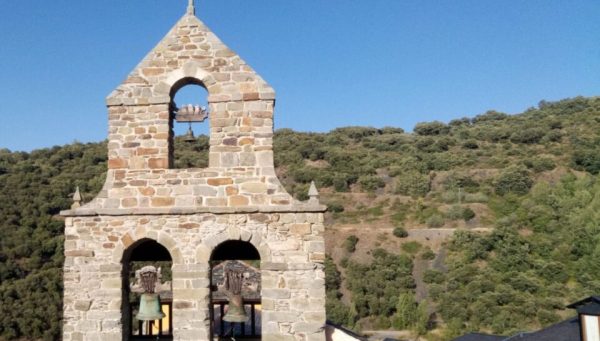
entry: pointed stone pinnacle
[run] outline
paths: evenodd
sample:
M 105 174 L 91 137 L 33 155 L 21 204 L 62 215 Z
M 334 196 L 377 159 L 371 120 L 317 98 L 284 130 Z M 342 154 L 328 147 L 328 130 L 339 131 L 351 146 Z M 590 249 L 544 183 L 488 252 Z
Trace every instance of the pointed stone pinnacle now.
M 308 195 L 311 199 L 316 198 L 314 199 L 318 199 L 319 194 L 315 184 L 312 180 L 309 188 Z
M 72 206 L 71 204 L 71 209 L 73 209 L 77 208 L 81 206 L 82 197 L 80 193 L 79 187 L 77 185 L 76 189 L 75 193 L 74 193 L 72 198 L 73 202 Z
M 195 11 L 194 0 L 190 0 L 188 1 L 187 14 L 190 15 L 195 15 Z

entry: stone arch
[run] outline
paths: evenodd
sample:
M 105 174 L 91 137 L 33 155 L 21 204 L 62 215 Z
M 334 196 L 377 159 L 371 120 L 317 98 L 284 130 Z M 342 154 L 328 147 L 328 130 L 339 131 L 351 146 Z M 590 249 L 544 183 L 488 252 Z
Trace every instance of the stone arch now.
M 163 300 L 159 296 L 155 296 L 159 310 L 169 313 L 169 317 L 165 320 L 156 316 L 160 322 L 156 324 L 149 321 L 139 321 L 139 323 L 134 323 L 135 319 L 135 307 L 139 307 L 140 312 L 142 305 L 139 300 L 135 302 L 131 300 L 132 286 L 136 281 L 132 277 L 133 270 L 140 269 L 147 265 L 158 267 L 169 265 L 168 269 L 173 269 L 173 258 L 168 248 L 156 239 L 142 237 L 128 245 L 123 252 L 121 263 L 121 318 L 122 340 L 133 340 L 139 337 L 153 335 L 153 330 L 158 328 L 165 339 L 172 339 L 173 327 L 172 308 L 172 289 L 166 289 L 163 287 L 156 287 L 156 291 L 150 292 L 162 295 L 164 290 L 168 293 L 166 296 L 171 298 L 167 300 Z M 143 293 L 137 290 L 137 296 Z M 133 264 L 136 262 L 141 262 L 136 265 Z M 161 279 L 160 283 L 165 283 Z M 164 325 L 167 329 L 162 329 Z
M 217 82 L 213 76 L 208 72 L 204 70 L 195 62 L 192 61 L 187 63 L 181 68 L 172 71 L 160 82 L 153 86 L 153 93 L 157 96 L 170 96 L 174 87 L 184 79 L 193 79 L 200 83 L 205 87 L 209 94 L 209 96 L 218 94 Z M 186 85 L 184 84 L 180 86 Z
M 261 233 L 254 231 L 251 232 L 234 227 L 229 227 L 228 229 L 223 231 L 204 240 L 203 240 L 201 244 L 197 246 L 195 253 L 195 260 L 197 264 L 206 264 L 210 261 L 212 253 L 216 247 L 224 242 L 231 240 L 238 240 L 248 242 L 259 252 L 261 262 L 269 262 L 271 258 L 270 255 L 270 250 L 267 244 L 263 239 Z
M 171 255 L 173 266 L 184 264 L 184 258 L 179 249 L 175 240 L 170 235 L 165 232 L 160 232 L 152 231 L 146 232 L 144 228 L 140 228 L 138 229 L 133 229 L 123 234 L 119 241 L 116 245 L 112 255 L 112 260 L 117 263 L 122 263 L 126 250 L 136 243 L 144 239 L 148 239 L 153 240 L 165 247 Z
M 262 312 L 255 307 L 261 305 L 262 291 L 261 279 L 262 275 L 262 260 L 258 248 L 250 242 L 250 240 L 226 238 L 226 240 L 213 247 L 209 257 L 210 269 L 209 273 L 210 293 L 209 301 L 210 331 L 211 339 L 224 339 L 238 335 L 248 335 L 254 340 L 260 340 L 263 333 L 261 321 Z M 223 288 L 226 284 L 227 271 L 237 272 L 238 278 L 242 283 L 243 291 L 238 292 L 238 299 L 234 299 L 228 294 L 223 293 Z M 229 315 L 234 320 L 227 319 Z M 259 266 L 256 261 L 260 262 Z

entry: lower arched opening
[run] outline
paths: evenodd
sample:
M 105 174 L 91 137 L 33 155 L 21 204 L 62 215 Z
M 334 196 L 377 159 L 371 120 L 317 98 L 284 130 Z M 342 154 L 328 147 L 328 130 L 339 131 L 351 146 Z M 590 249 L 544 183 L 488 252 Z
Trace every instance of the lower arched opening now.
M 211 334 L 213 340 L 228 340 L 232 338 L 250 340 L 261 340 L 261 291 L 260 258 L 259 253 L 251 243 L 237 240 L 223 242 L 213 250 L 210 261 L 211 271 L 211 300 L 209 310 L 211 314 Z
M 172 275 L 171 271 L 172 265 L 172 259 L 168 250 L 153 239 L 142 239 L 131 245 L 124 253 L 122 263 L 122 314 L 123 340 L 173 340 L 172 289 L 171 285 Z M 149 292 L 147 286 L 141 285 L 143 275 L 146 271 L 156 278 L 152 287 L 157 302 L 153 301 L 149 304 L 145 301 L 142 305 L 142 294 Z M 152 268 L 156 269 L 156 274 L 152 275 Z

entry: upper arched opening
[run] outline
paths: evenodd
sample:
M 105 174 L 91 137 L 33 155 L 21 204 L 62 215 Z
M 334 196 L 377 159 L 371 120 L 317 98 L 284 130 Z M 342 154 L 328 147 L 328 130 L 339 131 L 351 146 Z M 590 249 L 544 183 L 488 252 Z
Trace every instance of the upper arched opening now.
M 176 82 L 172 87 L 170 93 L 170 148 L 172 157 L 171 164 L 171 168 L 208 168 L 209 135 L 208 104 L 208 93 L 203 83 L 198 79 L 191 77 L 185 77 Z

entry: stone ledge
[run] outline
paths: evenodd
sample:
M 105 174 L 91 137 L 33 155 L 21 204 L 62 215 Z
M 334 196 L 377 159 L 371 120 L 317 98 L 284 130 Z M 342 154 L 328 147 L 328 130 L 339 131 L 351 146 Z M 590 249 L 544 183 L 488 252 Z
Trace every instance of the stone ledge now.
M 61 216 L 71 217 L 86 216 L 97 216 L 101 215 L 108 216 L 152 215 L 189 215 L 201 213 L 224 214 L 255 213 L 318 213 L 325 212 L 327 207 L 323 205 L 311 205 L 295 204 L 297 205 L 279 206 L 253 206 L 231 207 L 199 207 L 177 208 L 144 208 L 122 209 L 94 208 L 80 208 L 68 210 L 64 210 L 60 212 Z
M 159 104 L 167 105 L 171 102 L 170 98 L 166 97 L 158 97 L 148 98 L 147 101 L 139 101 L 138 98 L 128 98 L 112 97 L 108 97 L 105 101 L 106 107 L 125 106 L 138 106 L 161 105 Z M 261 96 L 261 98 L 251 99 L 229 99 L 221 98 L 211 99 L 208 104 L 215 103 L 240 102 L 251 102 L 260 101 L 271 102 L 275 102 L 274 95 L 266 94 Z

